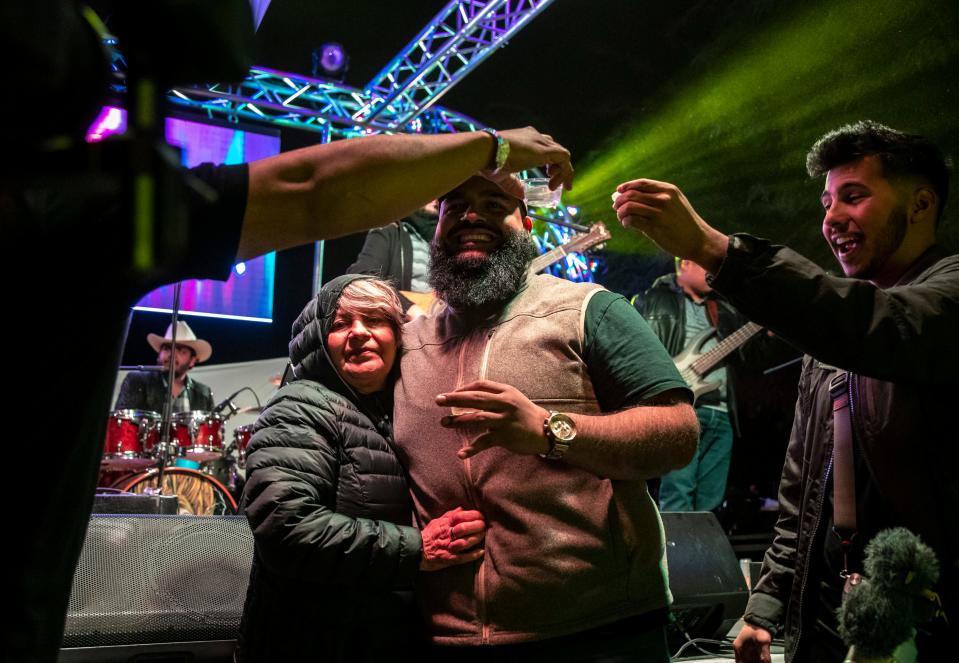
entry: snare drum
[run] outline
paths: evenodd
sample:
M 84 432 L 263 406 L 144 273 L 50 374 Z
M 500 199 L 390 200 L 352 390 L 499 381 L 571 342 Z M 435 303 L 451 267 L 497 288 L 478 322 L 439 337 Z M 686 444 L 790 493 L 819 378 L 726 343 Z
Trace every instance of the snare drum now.
M 153 463 L 151 457 L 159 437 L 161 415 L 155 412 L 131 409 L 115 410 L 109 414 L 105 439 L 102 465 L 108 470 L 142 469 Z
M 237 510 L 237 503 L 223 484 L 214 478 L 197 470 L 180 467 L 169 467 L 164 470 L 163 485 L 165 494 L 177 496 L 180 515 L 228 515 L 235 514 Z M 157 488 L 158 470 L 152 469 L 137 474 L 117 484 L 116 487 L 124 491 L 143 494 Z
M 223 440 L 222 435 L 223 419 L 220 415 L 203 411 L 191 411 L 172 414 L 171 431 L 171 437 L 176 443 L 179 454 L 193 460 L 201 462 L 213 460 L 222 456 L 223 448 Z
M 234 437 L 234 445 L 237 451 L 237 465 L 241 468 L 245 468 L 246 454 L 246 450 L 253 432 L 253 424 L 236 426 L 233 433 Z

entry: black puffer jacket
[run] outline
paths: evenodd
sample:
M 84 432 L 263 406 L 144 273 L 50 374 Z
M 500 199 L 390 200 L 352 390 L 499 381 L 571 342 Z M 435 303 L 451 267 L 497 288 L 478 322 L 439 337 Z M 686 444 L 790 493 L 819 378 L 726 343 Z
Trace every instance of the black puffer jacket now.
M 281 388 L 258 420 L 249 447 L 246 485 L 241 504 L 255 536 L 255 555 L 236 657 L 242 661 L 306 660 L 339 661 L 381 660 L 413 645 L 418 634 L 410 587 L 419 567 L 422 545 L 420 532 L 412 526 L 411 505 L 402 468 L 391 450 L 391 431 L 386 408 L 373 397 L 361 397 L 340 379 L 329 358 L 325 342 L 342 288 L 360 276 L 350 275 L 330 281 L 294 322 L 290 356 L 297 379 Z

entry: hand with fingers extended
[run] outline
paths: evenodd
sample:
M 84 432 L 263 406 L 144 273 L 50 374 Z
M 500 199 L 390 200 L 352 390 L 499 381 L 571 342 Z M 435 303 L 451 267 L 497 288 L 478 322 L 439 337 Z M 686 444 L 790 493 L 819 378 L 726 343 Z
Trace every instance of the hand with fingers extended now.
M 772 641 L 772 634 L 764 628 L 745 623 L 733 644 L 735 659 L 738 663 L 771 663 L 770 645 Z
M 423 554 L 420 566 L 421 571 L 435 571 L 449 567 L 475 561 L 483 557 L 484 549 L 480 547 L 485 537 L 486 526 L 481 513 L 474 510 L 464 510 L 460 506 L 430 521 L 422 530 Z
M 486 429 L 458 452 L 459 458 L 465 459 L 493 446 L 498 446 L 518 454 L 535 454 L 546 453 L 549 449 L 543 426 L 549 412 L 531 401 L 519 390 L 509 385 L 486 380 L 479 380 L 465 385 L 452 392 L 438 395 L 435 400 L 438 405 L 472 411 L 464 414 L 443 417 L 440 422 L 443 427 L 469 430 Z
M 715 272 L 725 257 L 728 237 L 710 226 L 695 210 L 680 189 L 672 184 L 649 179 L 637 179 L 619 185 L 614 195 L 613 208 L 623 226 L 639 230 L 664 250 L 672 255 L 691 260 L 699 264 L 708 271 Z
M 504 165 L 493 177 L 496 177 L 503 173 L 513 173 L 538 167 L 545 167 L 546 174 L 550 179 L 550 188 L 555 189 L 560 186 L 571 190 L 574 173 L 569 151 L 548 135 L 541 133 L 532 127 L 527 127 L 500 131 L 500 136 L 510 142 L 509 155 Z

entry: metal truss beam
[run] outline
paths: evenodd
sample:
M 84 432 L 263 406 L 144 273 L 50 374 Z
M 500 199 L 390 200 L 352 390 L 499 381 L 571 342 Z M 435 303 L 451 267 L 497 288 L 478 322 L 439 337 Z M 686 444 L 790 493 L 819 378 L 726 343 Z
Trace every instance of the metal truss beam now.
M 553 0 L 451 0 L 434 18 L 364 89 L 369 102 L 354 119 L 364 122 L 378 122 L 396 130 L 410 122 L 447 92 L 549 5 Z
M 230 120 L 245 119 L 325 133 L 326 140 L 375 133 L 446 133 L 476 130 L 484 125 L 474 119 L 442 107 L 435 107 L 425 115 L 400 124 L 388 115 L 373 120 L 361 119 L 360 112 L 368 103 L 363 91 L 334 82 L 315 79 L 256 66 L 243 81 L 237 84 L 213 84 L 172 89 L 170 99 L 176 104 L 195 108 Z
M 237 84 L 210 84 L 177 88 L 170 92 L 169 98 L 173 103 L 232 121 L 243 119 L 320 132 L 325 141 L 373 133 L 439 133 L 471 131 L 483 126 L 473 118 L 436 105 L 441 96 L 479 65 L 550 4 L 553 0 L 451 0 L 417 36 L 362 90 L 331 81 L 315 79 L 261 67 L 253 68 L 245 80 Z M 125 62 L 110 38 L 106 43 L 114 53 L 115 92 L 123 93 Z
M 243 81 L 236 84 L 213 83 L 172 89 L 167 98 L 176 105 L 231 121 L 245 120 L 278 125 L 322 133 L 324 141 L 376 133 L 452 133 L 476 130 L 484 125 L 469 116 L 438 106 L 403 124 L 397 124 L 387 115 L 373 121 L 359 119 L 360 111 L 369 104 L 366 92 L 338 83 L 260 67 L 253 67 Z M 117 97 L 125 94 L 125 78 L 126 64 L 114 40 L 107 40 L 106 45 L 111 51 L 114 80 L 112 88 Z

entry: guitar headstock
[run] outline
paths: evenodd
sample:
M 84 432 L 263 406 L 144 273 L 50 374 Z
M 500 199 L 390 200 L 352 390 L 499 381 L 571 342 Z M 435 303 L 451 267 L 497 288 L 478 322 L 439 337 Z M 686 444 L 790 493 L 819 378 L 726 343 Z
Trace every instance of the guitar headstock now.
M 582 253 L 595 246 L 604 242 L 610 238 L 609 232 L 600 221 L 591 226 L 588 232 L 574 235 L 564 244 L 555 247 L 534 259 L 530 264 L 530 272 L 537 273 L 571 253 Z
M 563 246 L 567 253 L 576 252 L 582 253 L 589 249 L 610 239 L 611 236 L 608 230 L 602 222 L 597 222 L 590 227 L 588 232 L 575 235 Z

